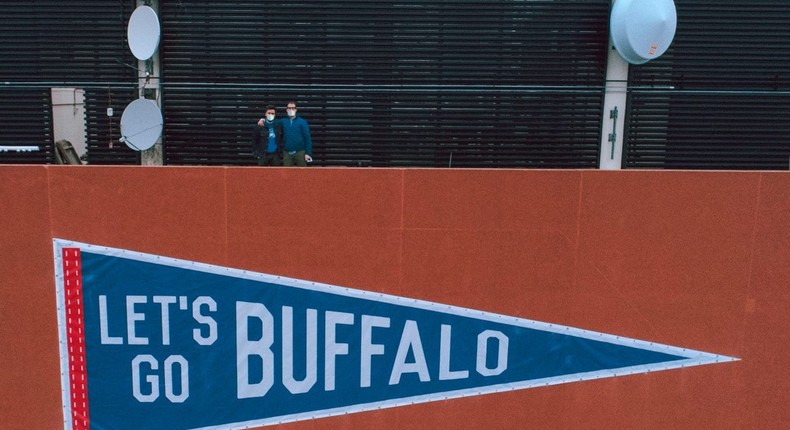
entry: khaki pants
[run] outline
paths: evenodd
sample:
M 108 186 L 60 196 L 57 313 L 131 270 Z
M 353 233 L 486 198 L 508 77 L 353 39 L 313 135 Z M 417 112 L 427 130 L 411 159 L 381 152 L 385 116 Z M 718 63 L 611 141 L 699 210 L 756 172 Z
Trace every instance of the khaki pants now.
M 283 151 L 283 166 L 295 166 L 306 167 L 307 164 L 305 160 L 305 150 L 300 150 L 292 155 L 287 151 Z

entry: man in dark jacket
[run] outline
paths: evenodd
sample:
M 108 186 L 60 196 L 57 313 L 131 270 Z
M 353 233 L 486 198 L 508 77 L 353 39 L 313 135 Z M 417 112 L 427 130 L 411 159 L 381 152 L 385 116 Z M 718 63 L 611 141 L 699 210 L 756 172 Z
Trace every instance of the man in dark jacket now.
M 294 102 L 287 103 L 287 113 L 288 117 L 279 121 L 283 131 L 283 166 L 306 166 L 306 163 L 312 162 L 312 141 L 308 122 L 302 118 L 297 116 L 297 108 Z
M 276 106 L 270 105 L 266 107 L 265 113 L 266 117 L 260 120 L 254 128 L 253 133 L 253 154 L 258 160 L 258 166 L 282 166 L 282 154 L 283 131 L 279 120 L 275 119 Z

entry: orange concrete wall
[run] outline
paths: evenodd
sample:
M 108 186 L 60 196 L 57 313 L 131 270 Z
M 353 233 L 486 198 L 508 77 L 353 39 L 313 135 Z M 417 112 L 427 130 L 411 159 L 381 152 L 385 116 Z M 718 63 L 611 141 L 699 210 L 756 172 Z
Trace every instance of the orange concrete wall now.
M 790 174 L 783 172 L 708 172 L 362 169 L 163 168 L 44 166 L 1 166 L 0 181 L 0 427 L 4 429 L 62 429 L 59 363 L 52 243 L 54 237 L 389 293 L 599 331 L 742 358 L 737 362 L 486 395 L 282 425 L 281 429 L 528 428 L 674 429 L 790 428 Z

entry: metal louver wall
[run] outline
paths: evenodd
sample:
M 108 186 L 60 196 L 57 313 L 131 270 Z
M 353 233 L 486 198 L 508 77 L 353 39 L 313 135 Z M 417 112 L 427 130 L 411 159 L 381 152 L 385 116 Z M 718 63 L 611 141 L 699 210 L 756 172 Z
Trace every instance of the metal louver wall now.
M 600 136 L 609 0 L 465 1 L 461 0 L 361 1 L 211 1 L 160 1 L 163 102 L 165 110 L 165 161 L 169 164 L 251 164 L 250 129 L 268 102 L 276 104 L 282 117 L 284 103 L 295 98 L 300 104 L 300 113 L 312 123 L 317 164 L 356 166 L 419 166 L 596 168 Z M 790 149 L 790 3 L 764 0 L 677 0 L 678 31 L 673 45 L 661 59 L 630 68 L 624 168 L 787 169 Z M 53 162 L 50 87 L 74 87 L 85 89 L 89 163 L 96 164 L 138 164 L 140 155 L 117 141 L 122 109 L 136 97 L 137 65 L 126 44 L 126 25 L 136 5 L 135 0 L 73 1 L 0 1 L 0 52 L 14 61 L 0 62 L 0 145 L 46 147 L 39 153 L 5 154 L 0 162 Z M 114 107 L 115 117 L 107 118 L 106 107 Z
M 0 122 L 2 129 L 0 133 L 0 147 L 6 146 L 37 146 L 41 150 L 28 152 L 4 151 L 0 148 L 0 164 L 11 163 L 40 164 L 39 163 L 52 163 L 54 147 L 52 136 L 51 91 L 47 89 L 14 89 L 2 88 L 0 92 Z
M 119 142 L 120 132 L 120 121 L 123 111 L 128 104 L 138 98 L 136 88 L 126 87 L 110 87 L 106 88 L 94 88 L 86 89 L 85 94 L 88 149 L 89 163 L 94 164 L 140 164 L 140 153 L 129 148 L 126 144 Z M 107 116 L 107 107 L 112 107 L 114 114 L 111 118 Z
M 630 67 L 629 113 L 626 119 L 626 150 L 624 154 L 624 168 L 748 169 L 787 169 L 790 156 L 790 22 L 790 3 L 773 1 L 677 0 L 678 28 L 674 42 L 665 56 L 644 65 Z
M 47 138 L 48 152 L 52 152 L 52 106 L 39 102 L 42 93 L 49 95 L 51 87 L 73 87 L 86 89 L 86 121 L 88 141 L 88 161 L 93 164 L 133 164 L 138 162 L 139 155 L 122 144 L 117 144 L 112 151 L 106 149 L 110 140 L 109 127 L 100 126 L 107 122 L 108 92 L 112 95 L 112 103 L 119 114 L 127 103 L 133 100 L 137 83 L 136 61 L 129 51 L 126 40 L 126 25 L 135 5 L 134 0 L 68 2 L 49 0 L 30 1 L 0 1 L 0 49 L 5 59 L 0 65 L 0 102 L 4 111 L 15 106 L 26 106 L 36 104 L 37 108 L 28 108 L 24 121 L 14 124 L 27 132 L 16 145 L 42 145 L 41 138 Z M 4 142 L 7 138 L 5 121 L 0 135 Z M 39 162 L 52 162 L 51 154 Z
M 284 2 L 251 0 L 247 1 L 184 1 L 160 3 L 163 37 L 160 48 L 165 122 L 165 156 L 167 164 L 251 164 L 251 129 L 268 102 L 277 105 L 280 117 L 288 100 L 298 101 L 301 115 L 310 121 L 318 165 L 521 167 L 597 167 L 609 0 L 561 1 L 317 1 Z

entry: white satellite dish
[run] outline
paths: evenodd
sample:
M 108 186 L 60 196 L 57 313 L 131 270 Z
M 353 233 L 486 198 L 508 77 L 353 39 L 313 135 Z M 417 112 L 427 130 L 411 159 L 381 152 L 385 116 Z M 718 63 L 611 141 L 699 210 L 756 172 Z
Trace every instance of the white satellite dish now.
M 140 6 L 135 9 L 130 18 L 127 29 L 127 37 L 129 46 L 134 56 L 140 60 L 147 60 L 152 57 L 158 48 L 160 37 L 160 26 L 158 17 L 155 11 L 149 6 Z
M 674 37 L 677 24 L 677 16 L 674 1 L 670 0 L 616 0 L 611 12 L 610 23 L 611 36 L 617 51 L 626 61 L 632 64 L 642 64 L 659 57 L 668 49 Z
M 163 127 L 163 119 L 161 111 L 157 104 L 152 100 L 141 98 L 130 103 L 125 109 L 122 115 L 120 123 L 121 133 L 121 141 L 134 150 L 140 151 L 149 149 L 154 145 L 161 135 Z

